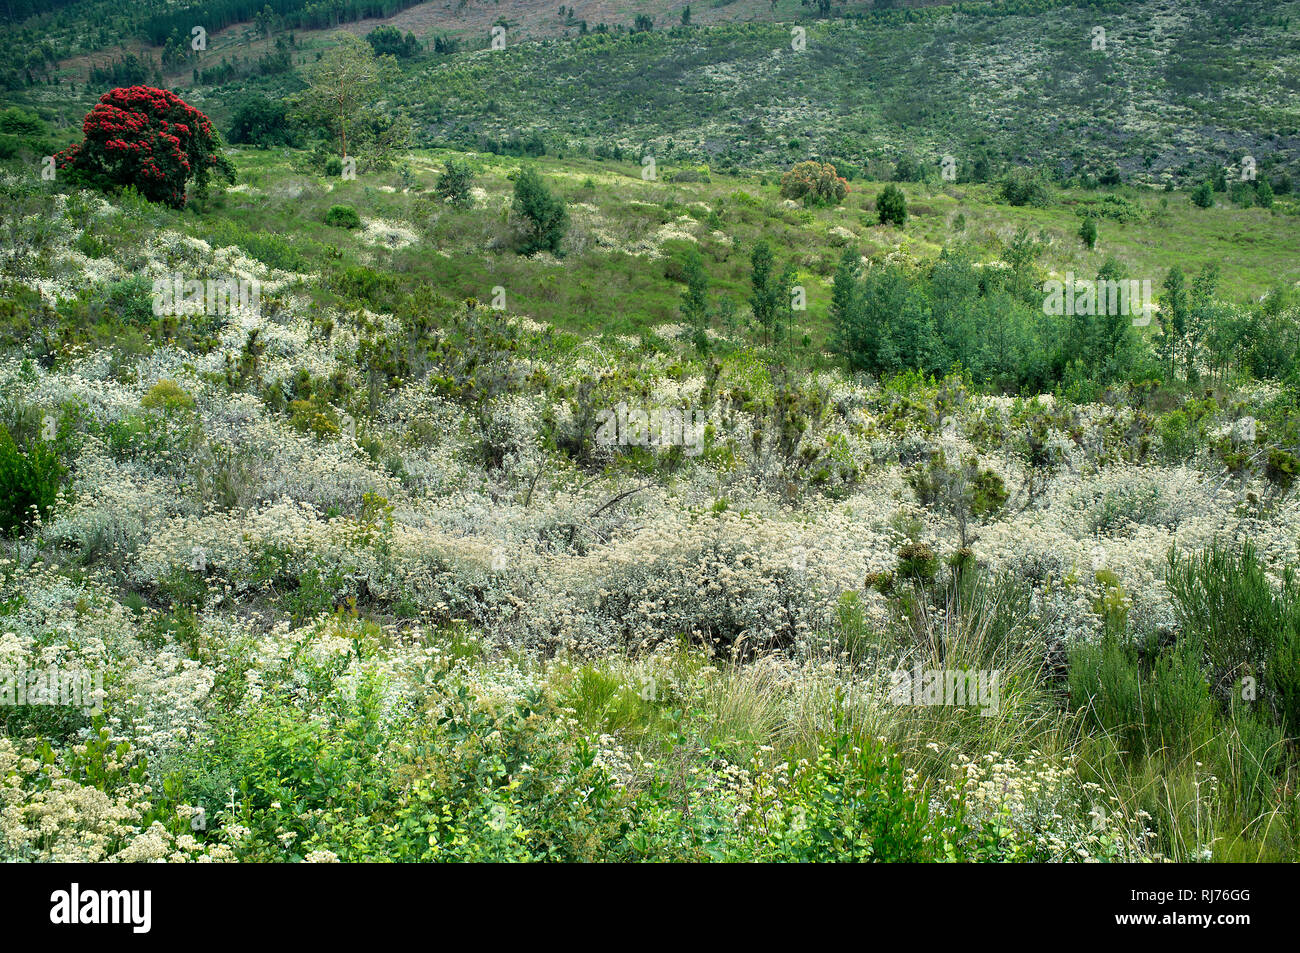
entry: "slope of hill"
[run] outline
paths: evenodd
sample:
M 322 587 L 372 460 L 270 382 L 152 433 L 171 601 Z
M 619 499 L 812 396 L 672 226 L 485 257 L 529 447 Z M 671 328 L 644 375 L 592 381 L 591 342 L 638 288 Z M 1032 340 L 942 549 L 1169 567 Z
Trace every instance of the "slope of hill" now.
M 644 6 L 658 28 L 637 33 L 625 30 L 642 6 L 609 3 L 582 17 L 607 16 L 624 32 L 581 35 L 575 21 L 537 4 L 511 8 L 504 50 L 487 50 L 490 29 L 503 15 L 494 4 L 422 4 L 382 20 L 400 28 L 459 38 L 465 52 L 442 56 L 427 51 L 403 64 L 405 77 L 391 98 L 414 117 L 416 144 L 479 148 L 485 142 L 535 137 L 552 153 L 615 148 L 729 167 L 767 167 L 811 153 L 863 168 L 912 154 L 933 172 L 941 156 L 952 155 L 964 177 L 982 160 L 1048 167 L 1061 175 L 1119 173 L 1127 180 L 1152 184 L 1192 181 L 1211 168 L 1254 158 L 1262 169 L 1297 173 L 1300 148 L 1300 3 L 1153 0 L 1074 5 L 1044 2 L 885 10 L 848 5 L 842 18 L 824 20 L 790 0 L 775 5 L 739 2 L 692 12 L 692 29 L 666 22 L 660 6 Z M 249 70 L 273 43 L 247 23 L 213 35 L 210 50 L 169 70 L 172 83 L 191 86 L 193 71 L 240 59 Z M 191 92 L 223 121 L 244 84 L 280 93 L 295 86 L 279 74 Z M 31 89 L 32 99 L 70 119 L 89 97 L 71 101 L 57 86 Z M 295 34 L 291 62 L 304 63 L 329 41 L 328 31 L 303 31 Z M 85 58 L 63 72 L 84 82 Z M 367 20 L 344 28 L 365 33 L 381 22 Z M 793 50 L 793 28 L 804 30 L 805 47 Z

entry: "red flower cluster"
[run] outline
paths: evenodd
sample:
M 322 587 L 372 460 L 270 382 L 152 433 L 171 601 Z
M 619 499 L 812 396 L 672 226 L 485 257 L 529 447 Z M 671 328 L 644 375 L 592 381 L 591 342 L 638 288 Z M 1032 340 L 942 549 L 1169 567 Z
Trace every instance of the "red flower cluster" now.
M 230 165 L 221 155 L 219 139 L 215 136 L 209 119 L 170 91 L 143 86 L 113 89 L 104 94 L 83 120 L 84 142 L 72 145 L 56 156 L 57 167 L 76 171 L 108 184 L 133 186 L 146 198 L 179 207 L 186 203 L 185 183 L 193 177 L 204 186 L 210 169 L 229 177 Z

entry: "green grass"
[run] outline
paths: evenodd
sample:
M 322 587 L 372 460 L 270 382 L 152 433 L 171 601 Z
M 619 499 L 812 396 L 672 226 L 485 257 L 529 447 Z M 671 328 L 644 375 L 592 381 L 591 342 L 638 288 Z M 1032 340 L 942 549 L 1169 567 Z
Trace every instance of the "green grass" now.
M 777 175 L 710 176 L 708 182 L 669 182 L 681 166 L 659 165 L 657 181 L 643 181 L 639 164 L 568 158 L 523 159 L 441 150 L 417 150 L 386 172 L 363 172 L 352 182 L 302 170 L 302 152 L 244 149 L 237 154 L 238 181 L 252 190 L 216 196 L 199 216 L 177 215 L 192 233 L 216 244 L 235 244 L 272 266 L 323 276 L 333 267 L 361 265 L 390 274 L 402 293 L 427 289 L 449 302 L 491 300 L 494 286 L 505 287 L 508 309 L 577 333 L 638 334 L 658 324 L 679 321 L 677 309 L 683 288 L 677 263 L 690 242 L 676 237 L 656 243 L 654 232 L 687 215 L 681 226 L 698 237 L 713 300 L 726 295 L 743 314 L 749 292 L 749 250 L 762 237 L 772 242 L 779 263 L 794 262 L 808 294 L 808 311 L 796 316 L 819 350 L 826 343 L 829 282 L 846 239 L 832 231 L 846 228 L 866 256 L 900 255 L 919 262 L 934 258 L 942 248 L 963 245 L 980 261 L 997 260 L 1014 232 L 1023 228 L 1049 242 L 1039 262 L 1045 270 L 1091 276 L 1111 254 L 1134 276 L 1158 285 L 1171 266 L 1192 273 L 1208 262 L 1221 263 L 1223 298 L 1239 300 L 1300 279 L 1300 237 L 1294 204 L 1282 199 L 1270 210 L 1220 205 L 1208 210 L 1195 208 L 1186 195 L 1133 188 L 1058 191 L 1050 208 L 1012 207 L 999 201 L 995 186 L 974 184 L 904 184 L 911 216 L 903 229 L 877 225 L 872 206 L 882 183 L 857 180 L 842 207 L 790 209 L 779 195 Z M 524 162 L 536 163 L 551 187 L 565 199 L 572 217 L 565 258 L 524 258 L 509 252 L 507 210 L 512 184 L 507 177 Z M 415 230 L 420 240 L 399 249 L 368 244 L 360 235 L 324 225 L 325 212 L 336 203 L 354 206 L 364 220 L 378 219 Z M 1078 238 L 1078 206 L 1117 191 L 1144 210 L 1141 220 L 1127 223 L 1101 219 L 1098 246 L 1089 252 Z M 471 209 L 459 211 L 437 202 L 430 193 L 446 159 L 463 156 L 475 170 L 475 186 L 488 194 Z M 719 328 L 721 332 L 743 339 L 743 328 Z

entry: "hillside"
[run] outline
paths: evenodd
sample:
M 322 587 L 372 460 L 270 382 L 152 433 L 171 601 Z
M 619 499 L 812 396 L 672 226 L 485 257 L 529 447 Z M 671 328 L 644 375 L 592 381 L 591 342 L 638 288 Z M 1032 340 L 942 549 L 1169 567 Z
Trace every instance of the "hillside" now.
M 941 156 L 952 155 L 966 178 L 980 162 L 1042 165 L 1065 177 L 1117 170 L 1127 182 L 1188 184 L 1211 168 L 1253 156 L 1263 169 L 1297 174 L 1300 155 L 1300 3 L 1152 0 L 1129 3 L 1015 3 L 888 9 L 848 3 L 826 21 L 793 0 L 693 7 L 690 29 L 657 4 L 594 3 L 572 19 L 538 3 L 515 4 L 504 18 L 498 6 L 475 1 L 466 5 L 430 3 L 342 26 L 362 34 L 384 23 L 415 34 L 422 52 L 401 62 L 403 79 L 390 90 L 390 102 L 413 118 L 415 144 L 466 147 L 536 138 L 552 154 L 613 148 L 721 167 L 769 167 L 813 153 L 879 178 L 879 168 L 908 153 L 934 174 Z M 278 95 L 296 88 L 289 73 L 258 78 L 241 76 L 274 51 L 273 42 L 293 39 L 285 63 L 306 64 L 329 42 L 330 30 L 261 30 L 245 22 L 212 33 L 208 50 L 164 68 L 169 84 L 191 89 L 193 100 L 224 121 L 243 88 L 263 88 Z M 85 90 L 71 100 L 58 86 L 32 89 L 29 96 L 66 122 L 73 122 L 94 98 L 84 85 L 90 63 L 110 64 L 111 51 L 63 57 L 58 49 L 107 32 L 80 28 L 73 5 L 66 28 L 41 26 L 53 59 L 44 76 Z M 501 18 L 509 23 L 504 50 L 488 50 L 490 28 Z M 463 52 L 441 55 L 430 51 L 435 35 L 457 39 Z M 224 78 L 220 87 L 192 86 L 196 70 Z M 136 44 L 131 50 L 158 65 L 162 48 Z M 629 32 L 636 14 L 654 18 L 654 30 Z M 791 26 L 805 28 L 806 49 L 792 50 Z M 1092 49 L 1098 27 L 1104 32 L 1104 49 Z M 602 22 L 617 33 L 595 33 Z

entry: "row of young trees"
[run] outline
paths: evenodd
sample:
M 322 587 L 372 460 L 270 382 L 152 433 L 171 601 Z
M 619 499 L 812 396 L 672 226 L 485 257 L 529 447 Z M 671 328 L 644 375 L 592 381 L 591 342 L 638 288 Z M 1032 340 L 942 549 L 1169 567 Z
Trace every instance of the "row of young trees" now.
M 1210 264 L 1190 279 L 1178 267 L 1171 268 L 1160 284 L 1158 313 L 1146 327 L 1130 313 L 1045 314 L 1037 243 L 1022 231 L 1004 252 L 1009 268 L 978 267 L 964 252 L 945 250 L 933 264 L 914 270 L 893 263 L 865 268 L 856 249 L 846 249 L 834 278 L 831 303 L 832 345 L 852 369 L 883 375 L 912 370 L 941 375 L 959 364 L 977 381 L 1009 392 L 1073 389 L 1081 395 L 1117 382 L 1152 380 L 1196 382 L 1207 376 L 1219 380 L 1238 374 L 1258 379 L 1300 380 L 1300 319 L 1292 293 L 1281 289 L 1246 307 L 1220 300 L 1218 268 Z M 1127 281 L 1123 267 L 1111 257 L 1096 276 L 1099 281 Z
M 959 365 L 978 383 L 1003 392 L 1046 392 L 1062 388 L 1083 400 L 1114 383 L 1153 381 L 1219 382 L 1236 377 L 1300 383 L 1300 301 L 1292 290 L 1280 289 L 1251 304 L 1233 305 L 1219 297 L 1219 269 L 1211 264 L 1189 278 L 1179 267 L 1170 268 L 1158 286 L 1158 310 L 1148 324 L 1133 313 L 1098 307 L 1099 314 L 1047 314 L 1038 240 L 1021 230 L 1003 251 L 1006 268 L 982 267 L 961 250 L 944 250 L 935 262 L 915 268 L 892 263 L 868 265 L 854 247 L 845 250 L 834 277 L 829 314 L 832 326 L 831 349 L 842 357 L 850 371 L 886 376 L 911 370 L 941 376 Z M 793 345 L 799 287 L 793 265 L 780 269 L 767 242 L 757 242 L 750 255 L 750 327 L 756 343 L 768 348 Z M 709 330 L 735 325 L 736 308 L 724 295 L 711 305 L 709 278 L 699 251 L 691 248 L 683 258 L 680 313 L 698 350 L 710 349 Z M 1098 270 L 1097 282 L 1128 282 L 1124 267 L 1113 256 Z

